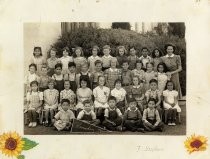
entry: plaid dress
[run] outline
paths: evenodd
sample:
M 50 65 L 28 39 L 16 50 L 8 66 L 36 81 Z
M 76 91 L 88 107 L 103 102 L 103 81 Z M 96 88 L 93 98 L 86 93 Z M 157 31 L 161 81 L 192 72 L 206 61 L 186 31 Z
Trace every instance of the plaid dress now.
M 110 88 L 111 91 L 114 87 L 114 84 L 117 79 L 121 79 L 121 70 L 116 68 L 114 69 L 110 68 L 105 71 L 105 75 L 107 80 L 106 86 Z

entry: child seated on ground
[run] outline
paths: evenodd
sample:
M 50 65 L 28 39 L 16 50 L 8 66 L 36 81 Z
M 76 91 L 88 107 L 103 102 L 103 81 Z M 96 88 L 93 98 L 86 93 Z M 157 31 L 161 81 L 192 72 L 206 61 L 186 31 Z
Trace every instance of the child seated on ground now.
M 175 123 L 176 119 L 176 115 L 177 111 L 179 114 L 181 111 L 181 109 L 178 104 L 178 93 L 175 89 L 174 91 L 174 85 L 172 81 L 168 81 L 166 85 L 167 89 L 164 91 L 163 92 L 163 98 L 164 98 L 163 102 L 163 106 L 166 112 L 167 110 L 168 112 L 168 125 L 172 125 L 174 126 L 176 125 Z
M 45 121 L 44 125 L 47 126 L 52 126 L 53 122 L 54 115 L 56 108 L 57 110 L 58 104 L 58 100 L 59 94 L 58 90 L 54 89 L 54 84 L 55 84 L 54 80 L 50 80 L 48 83 L 48 85 L 49 89 L 45 90 L 44 93 L 44 103 L 45 117 Z M 49 113 L 50 115 L 50 119 L 51 123 L 49 123 Z
M 137 107 L 137 103 L 135 99 L 134 98 L 130 98 L 129 101 L 129 106 L 127 110 L 125 111 L 124 118 L 124 123 L 125 129 L 135 132 L 135 131 L 144 132 L 142 121 L 142 116 L 140 112 Z
M 117 130 L 121 131 L 122 129 L 122 114 L 120 110 L 116 107 L 116 98 L 114 96 L 110 96 L 108 100 L 109 107 L 105 109 L 104 115 L 105 119 L 102 124 L 109 130 L 115 131 Z
M 74 113 L 70 110 L 69 111 L 69 107 L 70 101 L 67 99 L 62 99 L 61 104 L 61 108 L 62 108 L 55 116 L 55 121 L 54 125 L 55 127 L 58 131 L 65 130 L 70 130 L 71 124 L 72 126 L 72 120 L 75 119 Z
M 99 119 L 96 119 L 96 115 L 94 111 L 92 109 L 91 101 L 89 100 L 85 100 L 84 102 L 83 100 L 84 109 L 80 111 L 77 117 L 77 119 L 85 122 L 91 124 L 95 125 L 99 125 L 100 121 Z
M 144 126 L 147 131 L 155 131 L 153 130 L 161 131 L 162 133 L 164 125 L 162 122 L 161 122 L 159 113 L 157 109 L 155 108 L 156 102 L 157 101 L 153 98 L 150 98 L 148 101 L 148 108 L 144 110 L 143 115 L 142 121 L 143 121 Z
M 127 101 L 126 100 L 126 92 L 124 88 L 122 88 L 122 81 L 118 79 L 115 81 L 115 88 L 111 91 L 111 95 L 115 97 L 116 99 L 116 103 L 117 109 L 118 107 L 123 114 L 124 114 L 125 110 L 125 106 Z

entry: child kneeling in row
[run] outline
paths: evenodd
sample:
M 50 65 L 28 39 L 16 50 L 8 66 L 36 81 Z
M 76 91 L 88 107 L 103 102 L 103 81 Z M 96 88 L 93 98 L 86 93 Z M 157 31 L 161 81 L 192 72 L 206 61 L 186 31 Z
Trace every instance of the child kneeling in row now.
M 83 100 L 84 109 L 80 111 L 77 117 L 78 120 L 81 120 L 87 123 L 95 125 L 99 125 L 100 124 L 100 120 L 98 119 L 96 119 L 96 115 L 94 111 L 92 110 L 91 101 L 89 100 L 85 100 L 84 102 Z
M 74 113 L 69 109 L 70 101 L 67 99 L 62 99 L 61 104 L 61 110 L 56 114 L 54 118 L 55 118 L 55 122 L 54 124 L 55 128 L 59 131 L 64 130 L 70 130 L 70 128 L 72 124 L 72 120 L 75 119 Z
M 143 119 L 142 117 L 143 124 L 147 131 L 152 131 L 157 130 L 162 132 L 163 130 L 164 124 L 161 122 L 159 113 L 157 109 L 155 108 L 156 104 L 156 100 L 154 98 L 150 98 L 148 101 L 148 108 L 144 110 L 143 115 Z
M 109 130 L 114 131 L 118 130 L 121 131 L 122 129 L 122 122 L 123 120 L 121 111 L 116 107 L 116 98 L 114 96 L 110 96 L 108 100 L 109 107 L 105 109 L 104 115 L 105 119 L 102 124 Z
M 135 131 L 144 132 L 144 130 L 142 120 L 142 116 L 140 112 L 137 107 L 137 103 L 135 99 L 134 98 L 130 98 L 129 101 L 129 106 L 127 110 L 125 111 L 124 118 L 124 123 L 125 129 L 135 132 Z

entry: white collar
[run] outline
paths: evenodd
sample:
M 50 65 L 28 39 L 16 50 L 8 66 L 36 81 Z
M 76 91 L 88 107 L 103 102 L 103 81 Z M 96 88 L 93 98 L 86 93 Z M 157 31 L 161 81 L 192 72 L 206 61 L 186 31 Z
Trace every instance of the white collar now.
M 132 111 L 129 106 L 127 110 Z M 137 107 L 134 111 L 134 112 L 138 110 Z
M 140 88 L 140 85 L 136 86 L 133 85 L 133 88 Z
M 174 54 L 173 54 L 170 56 L 167 54 L 166 57 L 170 57 L 174 57 Z
M 146 59 L 146 58 L 150 58 L 150 56 L 148 55 L 145 57 L 142 55 L 141 57 Z

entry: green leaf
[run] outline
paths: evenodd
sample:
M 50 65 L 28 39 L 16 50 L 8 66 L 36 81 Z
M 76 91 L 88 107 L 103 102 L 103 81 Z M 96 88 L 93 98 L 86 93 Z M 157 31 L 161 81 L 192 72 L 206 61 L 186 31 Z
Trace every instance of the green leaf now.
M 29 150 L 38 145 L 39 144 L 35 142 L 30 140 L 27 138 L 22 138 L 22 141 L 26 142 L 25 143 L 23 149 L 24 150 Z
M 17 156 L 17 159 L 25 159 L 25 156 L 24 155 L 21 155 Z

